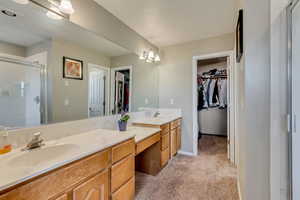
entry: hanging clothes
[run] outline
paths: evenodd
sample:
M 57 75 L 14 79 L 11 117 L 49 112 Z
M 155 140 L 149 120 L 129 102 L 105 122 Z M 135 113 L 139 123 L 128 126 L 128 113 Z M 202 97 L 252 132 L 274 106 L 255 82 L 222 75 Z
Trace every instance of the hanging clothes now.
M 218 70 L 214 69 L 207 72 L 202 73 L 202 75 L 198 77 L 198 110 L 206 109 L 210 107 L 218 107 L 221 109 L 223 109 L 227 107 L 227 79 L 225 78 L 218 78 L 223 76 L 227 77 L 227 70 L 225 69 Z
M 225 79 L 220 79 L 218 82 L 219 97 L 220 105 L 219 104 L 220 109 L 223 109 L 227 107 L 227 80 Z
M 203 99 L 204 103 L 203 105 L 203 109 L 207 109 L 209 106 L 209 102 L 208 104 L 209 100 L 208 98 L 209 96 L 209 88 L 211 80 L 209 79 L 208 79 L 204 81 L 203 84 Z
M 198 110 L 202 110 L 204 105 L 204 91 L 203 84 L 200 84 L 198 87 Z
M 208 97 L 209 101 L 209 107 L 213 107 L 217 106 L 213 103 L 213 97 L 217 81 L 216 79 L 210 79 L 209 89 L 208 94 L 209 92 L 208 96 L 209 98 Z
M 212 101 L 214 105 L 214 106 L 218 106 L 219 104 L 219 91 L 218 87 L 219 89 L 218 84 L 218 78 L 216 81 L 215 87 L 214 85 L 213 97 Z

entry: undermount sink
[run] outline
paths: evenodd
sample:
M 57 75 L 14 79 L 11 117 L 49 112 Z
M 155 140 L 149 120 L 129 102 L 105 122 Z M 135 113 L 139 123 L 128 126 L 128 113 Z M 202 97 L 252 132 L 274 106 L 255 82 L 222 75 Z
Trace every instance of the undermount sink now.
M 78 146 L 73 144 L 62 144 L 60 145 L 51 146 L 47 147 L 48 146 L 44 147 L 41 148 L 23 152 L 22 154 L 10 160 L 8 164 L 12 166 L 16 166 L 33 167 L 38 165 L 46 161 L 48 161 L 56 159 L 64 155 L 69 152 L 78 148 Z

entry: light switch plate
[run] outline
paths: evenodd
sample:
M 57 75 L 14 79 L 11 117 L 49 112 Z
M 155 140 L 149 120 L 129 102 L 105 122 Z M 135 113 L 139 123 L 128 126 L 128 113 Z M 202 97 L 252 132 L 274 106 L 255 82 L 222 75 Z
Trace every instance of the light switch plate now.
M 170 104 L 173 105 L 174 103 L 174 99 L 170 99 Z
M 147 105 L 149 102 L 148 98 L 145 98 L 145 104 Z
M 67 81 L 65 81 L 65 86 L 69 86 L 69 82 Z
M 70 105 L 69 104 L 69 100 L 67 99 L 65 99 L 64 104 L 66 106 Z

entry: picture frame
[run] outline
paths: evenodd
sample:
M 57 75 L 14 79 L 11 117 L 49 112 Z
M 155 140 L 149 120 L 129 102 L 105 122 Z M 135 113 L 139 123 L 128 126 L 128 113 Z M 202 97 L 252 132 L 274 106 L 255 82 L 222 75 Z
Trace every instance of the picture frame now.
M 83 80 L 83 61 L 81 60 L 71 58 L 63 56 L 63 78 L 68 79 Z
M 236 59 L 239 64 L 243 55 L 244 50 L 243 43 L 243 10 L 241 10 L 243 9 L 239 10 L 238 20 L 236 28 Z

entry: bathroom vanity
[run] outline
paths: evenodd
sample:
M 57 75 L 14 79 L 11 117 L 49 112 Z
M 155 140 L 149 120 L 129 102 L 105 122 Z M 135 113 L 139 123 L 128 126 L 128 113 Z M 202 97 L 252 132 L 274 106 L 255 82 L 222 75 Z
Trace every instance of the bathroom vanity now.
M 180 147 L 181 141 L 181 118 L 174 119 L 174 118 L 157 119 L 147 118 L 148 123 L 143 119 L 135 120 L 133 126 L 129 126 L 127 131 L 122 133 L 116 130 L 98 129 L 80 134 L 65 137 L 52 141 L 47 141 L 42 148 L 25 152 L 17 149 L 6 155 L 1 156 L 0 200 L 91 200 L 95 199 L 100 200 L 130 200 L 134 199 L 135 191 L 135 170 L 143 172 L 152 175 L 159 173 L 168 162 L 177 152 Z
M 176 155 L 178 151 L 181 147 L 181 130 L 182 118 L 180 117 L 164 117 L 162 118 L 158 118 L 146 119 L 136 120 L 133 124 L 136 126 L 146 127 L 159 128 L 161 129 L 161 161 L 161 167 L 165 166 L 172 157 Z

